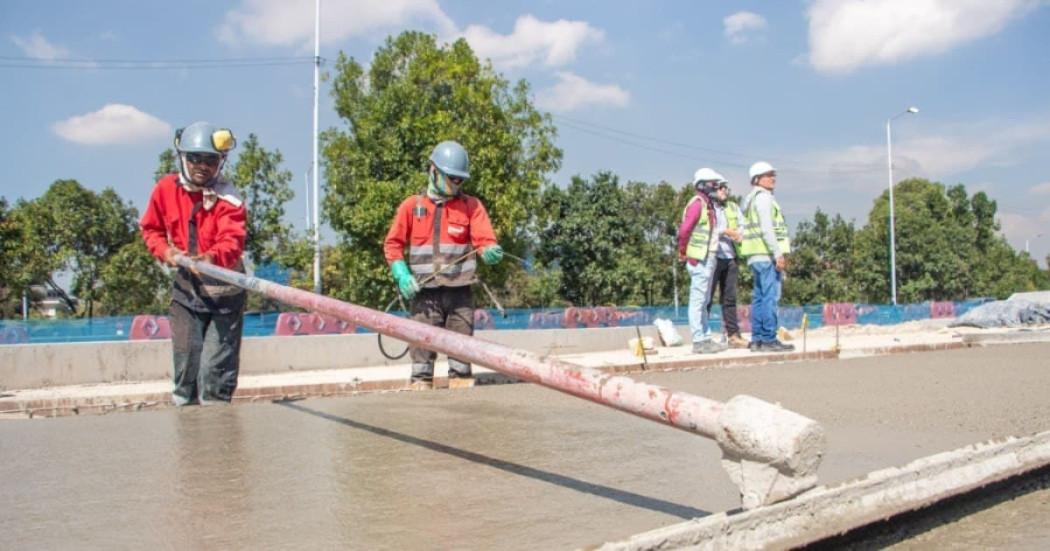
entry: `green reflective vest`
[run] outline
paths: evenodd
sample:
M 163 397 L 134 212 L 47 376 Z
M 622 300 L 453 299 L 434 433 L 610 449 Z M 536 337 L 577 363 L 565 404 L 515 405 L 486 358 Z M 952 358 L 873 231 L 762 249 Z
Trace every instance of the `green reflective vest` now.
M 741 221 L 739 216 L 740 210 L 738 205 L 732 201 L 726 201 L 723 208 L 727 219 L 727 228 L 732 229 L 738 229 L 741 225 Z M 733 241 L 733 245 L 737 255 L 740 256 L 740 251 L 741 243 Z
M 774 256 L 763 237 L 758 213 L 755 205 L 757 194 L 748 205 L 748 209 L 745 215 L 745 225 L 743 241 L 740 245 L 739 254 L 743 257 L 761 255 Z M 771 196 L 772 212 L 772 218 L 774 233 L 782 254 L 790 254 L 790 239 L 788 235 L 788 229 L 779 205 Z M 762 189 L 757 193 L 771 193 L 767 190 Z
M 712 227 L 711 227 L 706 203 L 701 196 L 697 195 L 690 199 L 685 208 L 682 217 L 684 223 L 686 214 L 694 202 L 699 201 L 703 202 L 699 219 L 692 229 L 686 250 L 686 258 L 698 260 L 702 262 L 706 259 L 711 247 L 711 242 Z

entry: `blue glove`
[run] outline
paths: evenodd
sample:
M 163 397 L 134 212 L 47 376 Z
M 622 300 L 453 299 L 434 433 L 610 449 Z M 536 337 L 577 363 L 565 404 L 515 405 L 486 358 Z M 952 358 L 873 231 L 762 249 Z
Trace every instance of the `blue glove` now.
M 500 245 L 496 244 L 485 248 L 481 251 L 481 258 L 484 263 L 488 265 L 494 265 L 499 263 L 503 257 L 503 250 Z
M 397 260 L 391 265 L 391 269 L 394 280 L 396 282 L 401 293 L 406 299 L 411 299 L 417 294 L 420 289 L 419 284 L 411 272 L 404 260 Z

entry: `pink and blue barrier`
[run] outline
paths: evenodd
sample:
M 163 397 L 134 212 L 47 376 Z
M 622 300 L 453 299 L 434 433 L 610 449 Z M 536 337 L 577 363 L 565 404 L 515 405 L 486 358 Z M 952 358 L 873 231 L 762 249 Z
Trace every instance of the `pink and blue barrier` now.
M 668 319 L 679 325 L 688 324 L 688 308 L 683 304 L 678 310 L 670 306 L 646 307 L 571 307 L 552 309 L 507 309 L 504 316 L 495 310 L 477 309 L 474 324 L 478 330 L 587 328 L 648 326 L 657 318 Z M 51 320 L 0 320 L 0 345 L 133 340 L 153 340 L 170 338 L 170 328 L 164 315 L 142 315 L 81 319 Z M 779 324 L 789 329 L 798 329 L 805 314 L 810 328 L 832 325 L 870 324 L 889 325 L 915 320 L 952 318 L 993 299 L 980 298 L 961 301 L 943 301 L 901 305 L 837 303 L 798 306 L 784 305 L 779 310 Z M 330 335 L 368 332 L 331 317 L 299 312 L 264 312 L 245 314 L 244 333 L 245 337 Z M 742 304 L 737 307 L 739 325 L 743 332 L 750 332 L 750 305 Z M 716 332 L 722 329 L 720 304 L 712 307 L 711 326 Z M 404 312 L 392 312 L 403 317 Z

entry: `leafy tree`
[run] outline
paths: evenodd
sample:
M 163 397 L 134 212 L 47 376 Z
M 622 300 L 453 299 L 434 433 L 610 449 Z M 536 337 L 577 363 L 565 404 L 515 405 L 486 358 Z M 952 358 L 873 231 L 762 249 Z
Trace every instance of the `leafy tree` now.
M 654 276 L 654 270 L 668 271 L 670 265 L 666 235 L 661 235 L 658 242 L 649 245 L 644 237 L 648 228 L 641 226 L 641 221 L 646 220 L 645 209 L 628 202 L 628 195 L 620 185 L 617 177 L 609 172 L 599 172 L 590 181 L 576 176 L 565 191 L 550 184 L 542 195 L 542 226 L 538 258 L 547 265 L 557 265 L 561 272 L 561 295 L 574 305 L 619 304 L 644 301 L 645 281 Z M 654 267 L 650 260 L 662 254 L 662 260 Z M 635 200 L 641 190 L 636 186 L 633 191 Z
M 787 272 L 789 284 L 785 284 L 782 302 L 786 304 L 805 304 L 852 301 L 857 290 L 853 277 L 853 250 L 855 229 L 852 223 L 847 222 L 838 214 L 832 219 L 818 208 L 812 220 L 800 222 L 792 240 L 792 252 Z
M 248 214 L 246 252 L 256 266 L 274 261 L 282 252 L 291 239 L 292 233 L 290 225 L 283 221 L 285 205 L 294 195 L 289 184 L 292 178 L 292 172 L 280 168 L 283 157 L 279 151 L 271 152 L 260 146 L 256 135 L 250 134 L 243 143 L 235 164 L 229 169 L 228 178 L 244 195 Z
M 175 157 L 174 150 L 170 148 L 166 148 L 158 157 L 158 166 L 154 173 L 154 183 L 169 174 L 176 173 Z
M 20 308 L 20 302 L 22 293 L 25 288 L 25 283 L 22 279 L 20 272 L 20 263 L 18 257 L 19 248 L 21 241 L 21 230 L 11 213 L 6 198 L 0 196 L 0 318 L 13 316 Z
M 381 245 L 396 209 L 402 200 L 425 189 L 427 157 L 438 142 L 450 139 L 463 143 L 471 158 L 471 177 L 464 190 L 484 201 L 502 246 L 509 252 L 522 257 L 529 238 L 527 221 L 537 206 L 541 186 L 560 163 L 561 151 L 554 146 L 555 128 L 549 116 L 539 112 L 532 106 L 525 80 L 512 86 L 487 63 L 481 64 L 464 39 L 440 47 L 433 36 L 417 32 L 405 32 L 386 41 L 366 68 L 359 62 L 340 53 L 331 79 L 336 111 L 346 124 L 345 129 L 331 129 L 324 134 L 324 158 L 328 186 L 323 211 L 342 240 L 338 284 L 333 294 L 362 304 L 386 304 L 394 295 Z M 510 261 L 493 268 L 485 268 L 483 276 L 498 288 L 512 268 Z
M 141 314 L 157 314 L 165 312 L 169 297 L 170 278 L 167 272 L 154 258 L 141 239 L 135 239 L 124 245 L 106 260 L 100 271 L 99 280 L 101 285 L 97 295 L 99 303 L 98 312 L 102 315 Z

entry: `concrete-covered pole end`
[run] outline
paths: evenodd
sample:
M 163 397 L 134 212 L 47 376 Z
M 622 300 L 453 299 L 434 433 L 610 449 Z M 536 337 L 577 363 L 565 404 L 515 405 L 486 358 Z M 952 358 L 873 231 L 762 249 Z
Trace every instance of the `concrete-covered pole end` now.
M 817 481 L 816 472 L 824 453 L 825 445 L 825 434 L 821 425 L 814 420 L 751 396 L 739 395 L 726 402 L 719 418 L 720 428 L 716 438 L 723 452 L 723 466 L 740 490 L 743 508 L 748 509 L 790 498 L 815 486 Z

